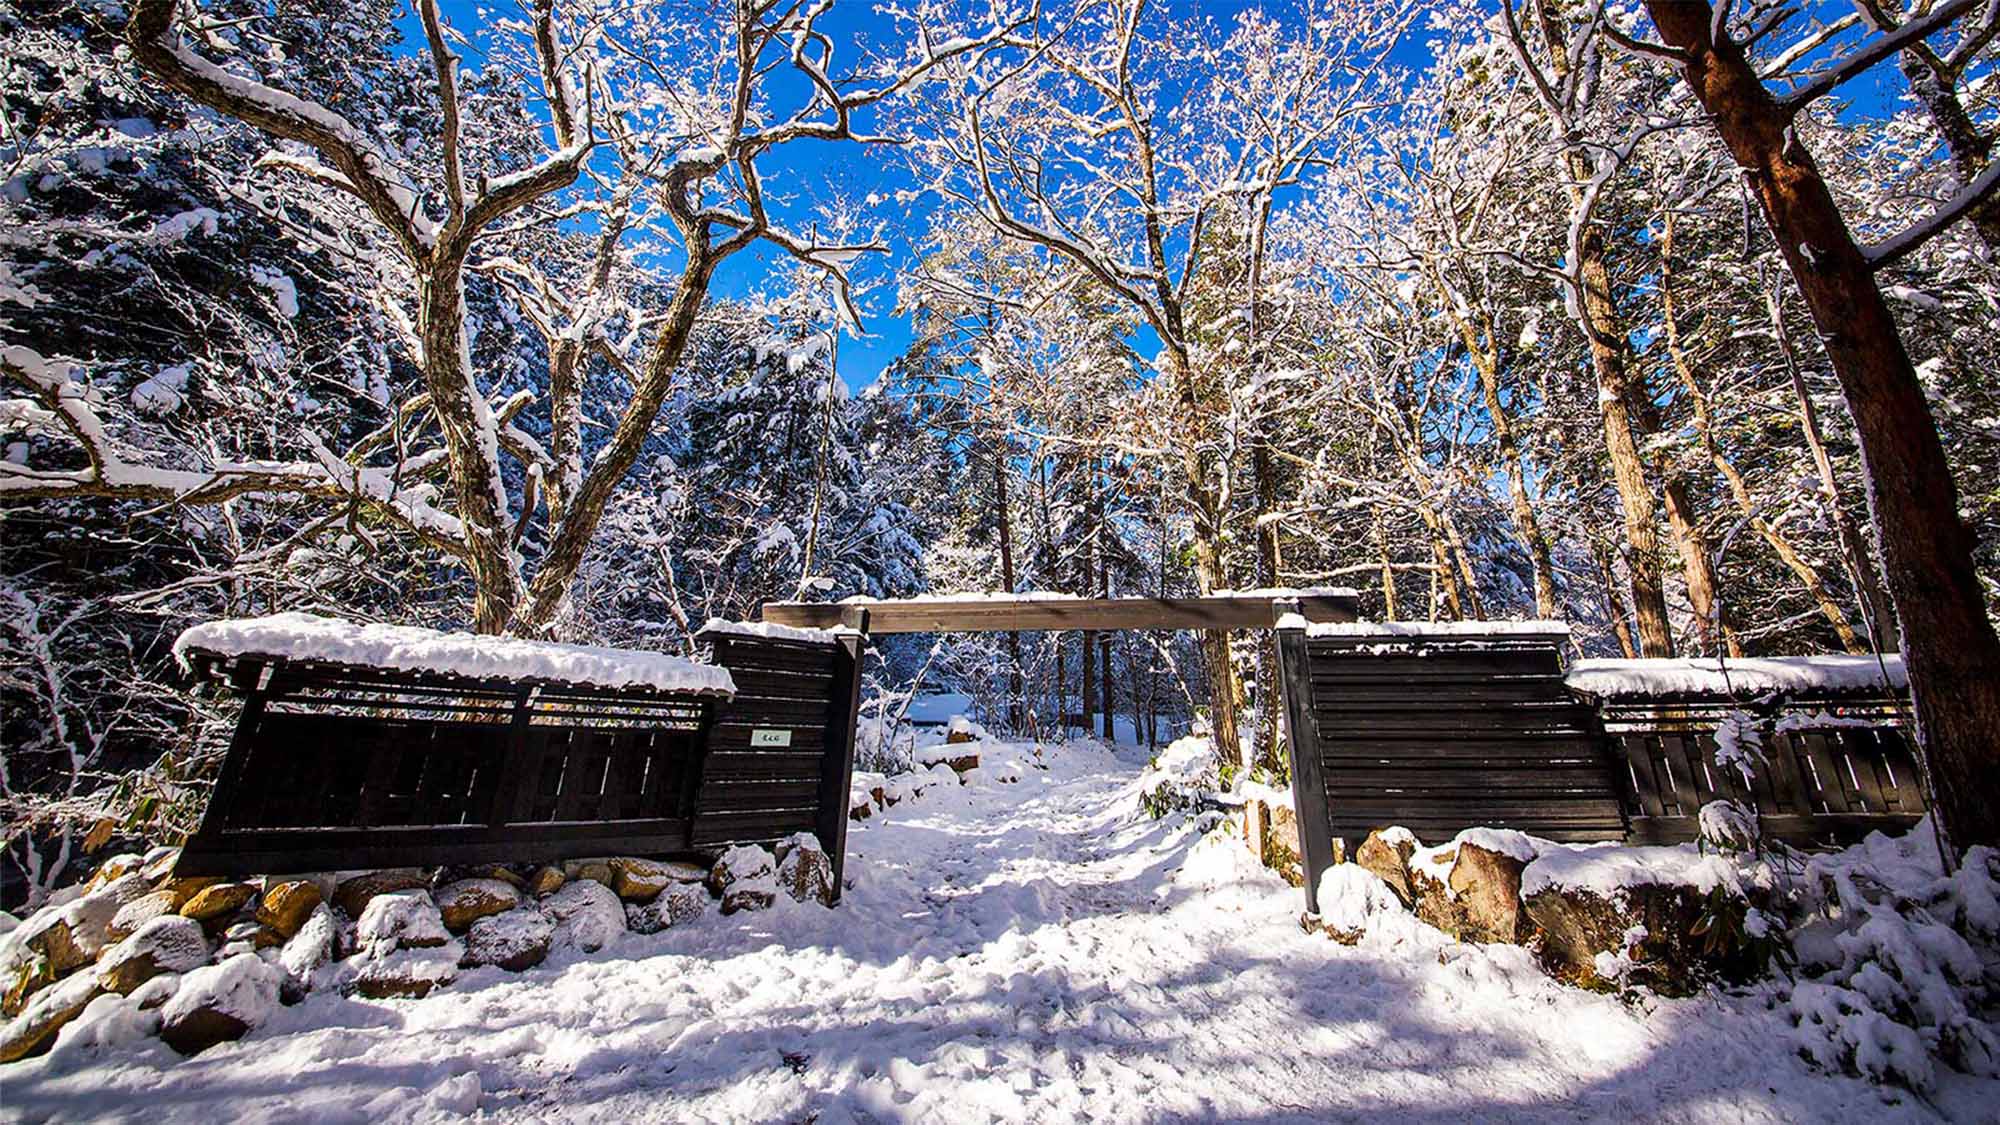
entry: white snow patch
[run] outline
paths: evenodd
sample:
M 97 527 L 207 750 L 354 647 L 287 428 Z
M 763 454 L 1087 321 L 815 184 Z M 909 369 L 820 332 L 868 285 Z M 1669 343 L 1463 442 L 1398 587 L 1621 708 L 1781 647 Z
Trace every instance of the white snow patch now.
M 1888 672 L 1886 687 L 1904 690 L 1909 684 L 1900 656 L 1883 656 L 1879 665 L 1875 656 L 1842 654 L 1793 657 L 1744 658 L 1586 659 L 1575 662 L 1566 679 L 1570 687 L 1602 696 L 1767 694 L 1777 692 L 1866 690 L 1884 688 L 1884 667 Z
M 1304 629 L 1309 637 L 1443 637 L 1447 638 L 1491 636 L 1498 637 L 1534 636 L 1567 637 L 1570 631 L 1567 623 L 1545 620 L 1505 621 L 1438 621 L 1338 622 L 1309 623 L 1300 615 L 1287 614 L 1280 618 L 1277 627 L 1284 629 Z
M 250 1027 L 260 1026 L 278 1007 L 282 972 L 253 953 L 245 952 L 228 958 L 217 964 L 195 969 L 183 975 L 179 986 L 162 1010 L 162 1017 L 170 1023 L 199 1009 L 209 1009 L 234 1017 Z
M 697 630 L 697 634 L 722 634 L 810 642 L 832 642 L 843 636 L 856 635 L 856 631 L 845 627 L 829 629 L 792 626 L 769 622 L 740 622 L 711 617 Z
M 1739 888 L 1742 872 L 1737 864 L 1719 855 L 1705 855 L 1693 844 L 1665 846 L 1574 845 L 1548 844 L 1523 872 L 1521 891 L 1523 898 L 1545 890 L 1581 890 L 1606 899 L 1619 898 L 1626 889 L 1637 886 L 1688 886 L 1705 895 L 1718 887 Z
M 424 1120 L 471 1115 L 498 1121 L 726 1121 L 1421 1120 L 1672 1120 L 1694 1124 L 1986 1120 L 2000 1100 L 2000 1082 L 1942 1072 L 1927 1099 L 1897 1097 L 1857 1079 L 1812 1070 L 1792 1051 L 1792 1015 L 1766 991 L 1630 1004 L 1551 981 L 1518 946 L 1460 944 L 1405 915 L 1384 911 L 1353 948 L 1298 926 L 1303 894 L 1257 863 L 1237 837 L 1190 818 L 1151 819 L 1134 807 L 1147 775 L 1134 754 L 1090 745 L 1009 743 L 994 752 L 1045 761 L 1017 785 L 950 787 L 849 826 L 846 893 L 834 911 L 781 900 L 772 910 L 701 917 L 652 935 L 629 935 L 593 954 L 564 948 L 529 974 L 474 973 L 424 1000 L 375 1003 L 324 990 L 274 1014 L 250 1042 L 183 1060 L 166 1048 L 79 1052 L 7 1065 L 6 1114 L 31 1120 L 126 1119 L 194 1125 L 241 1120 Z
M 173 652 L 184 670 L 190 666 L 190 655 L 197 652 L 223 657 L 259 656 L 480 678 L 500 678 L 613 688 L 632 687 L 734 695 L 734 683 L 726 669 L 666 654 L 431 630 L 417 627 L 358 623 L 306 613 L 291 612 L 256 618 L 217 621 L 191 627 L 177 638 Z

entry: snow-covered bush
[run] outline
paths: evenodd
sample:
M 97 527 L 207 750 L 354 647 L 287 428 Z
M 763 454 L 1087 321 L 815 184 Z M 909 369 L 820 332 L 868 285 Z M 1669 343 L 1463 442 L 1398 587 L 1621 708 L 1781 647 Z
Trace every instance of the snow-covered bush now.
M 1158 819 L 1174 812 L 1192 811 L 1200 806 L 1204 795 L 1218 790 L 1221 786 L 1221 762 L 1210 738 L 1190 735 L 1176 740 L 1154 757 L 1141 777 L 1140 805 L 1152 818 Z
M 1717 747 L 1714 757 L 1719 768 L 1736 771 L 1745 786 L 1751 785 L 1765 764 L 1762 730 L 1755 716 L 1739 709 L 1732 709 L 1724 715 L 1715 733 Z
M 1755 852 L 1761 843 L 1761 826 L 1754 810 L 1734 800 L 1722 799 L 1703 805 L 1697 815 L 1698 842 L 1703 850 L 1725 853 Z
M 1818 1065 L 1924 1091 L 1935 1086 L 1937 1064 L 1979 1076 L 2000 1075 L 2000 1039 L 1989 1021 L 2000 994 L 2000 908 L 2000 857 L 1985 847 L 1970 848 L 1957 872 L 1945 876 L 1929 825 L 1921 824 L 1903 839 L 1872 836 L 1863 845 L 1807 863 L 1807 890 L 1817 896 L 1817 914 L 1793 933 L 1803 975 L 1789 995 L 1800 1054 Z

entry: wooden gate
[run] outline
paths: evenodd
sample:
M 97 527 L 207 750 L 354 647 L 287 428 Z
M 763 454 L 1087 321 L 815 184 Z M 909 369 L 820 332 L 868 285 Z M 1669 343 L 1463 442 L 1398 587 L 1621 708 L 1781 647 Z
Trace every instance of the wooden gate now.
M 1317 878 L 1335 860 L 1337 840 L 1348 855 L 1372 829 L 1399 824 L 1433 844 L 1475 825 L 1513 828 L 1553 840 L 1621 839 L 1626 827 L 1615 774 L 1590 701 L 1565 687 L 1560 652 L 1566 629 L 1497 626 L 1486 632 L 1470 626 L 1412 634 L 1387 626 L 1280 628 L 1279 641 L 1294 796 L 1299 820 L 1309 910 L 1317 910 Z

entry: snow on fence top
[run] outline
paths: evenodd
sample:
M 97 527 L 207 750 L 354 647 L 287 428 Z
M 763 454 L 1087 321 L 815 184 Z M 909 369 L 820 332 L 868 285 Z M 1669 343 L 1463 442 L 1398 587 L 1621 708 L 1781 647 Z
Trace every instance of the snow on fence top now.
M 1905 690 L 1908 683 L 1901 658 L 1843 654 L 1790 657 L 1710 659 L 1588 659 L 1576 661 L 1566 679 L 1569 687 L 1606 697 L 1760 695 L 1775 692 L 1852 692 L 1872 690 Z
M 1300 614 L 1285 614 L 1278 620 L 1277 627 L 1281 629 L 1303 629 L 1311 637 L 1354 637 L 1367 638 L 1386 637 L 1421 638 L 1550 636 L 1567 637 L 1571 631 L 1566 623 L 1549 620 L 1505 621 L 1448 621 L 1328 622 L 1310 623 Z
M 943 593 L 926 593 L 907 599 L 888 599 L 857 595 L 842 599 L 838 604 L 864 607 L 905 601 L 974 603 L 981 602 L 1064 601 L 1083 600 L 1082 596 L 1066 592 L 1038 591 L 1009 592 L 999 591 L 967 591 Z
M 175 642 L 173 652 L 182 669 L 190 669 L 194 654 L 225 658 L 261 657 L 484 679 L 500 679 L 603 688 L 629 688 L 733 695 L 736 687 L 727 669 L 665 654 L 379 624 L 363 624 L 308 613 L 292 612 L 254 618 L 216 621 L 188 628 Z
M 1239 590 L 1233 589 L 1216 589 L 1208 596 L 1219 597 L 1268 598 L 1277 600 L 1310 597 L 1359 597 L 1359 592 L 1355 587 L 1335 586 L 1297 588 L 1289 587 L 1263 587 Z
M 702 625 L 697 634 L 723 634 L 807 642 L 831 642 L 844 635 L 856 635 L 856 630 L 844 627 L 826 629 L 785 625 L 769 622 L 740 622 L 711 617 Z

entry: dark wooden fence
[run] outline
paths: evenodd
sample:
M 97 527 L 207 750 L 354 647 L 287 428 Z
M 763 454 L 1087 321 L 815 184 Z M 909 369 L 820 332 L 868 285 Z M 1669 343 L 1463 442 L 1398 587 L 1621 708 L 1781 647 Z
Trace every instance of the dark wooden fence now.
M 1765 696 L 1745 702 L 1692 694 L 1669 697 L 1607 698 L 1601 702 L 1602 720 L 1618 756 L 1634 842 L 1685 842 L 1698 837 L 1696 815 L 1703 804 L 1727 797 L 1756 807 L 1766 833 L 1793 843 L 1848 843 L 1876 829 L 1897 830 L 1913 824 L 1925 810 L 1918 764 L 1904 724 L 1901 700 L 1885 693 L 1862 693 Z M 1732 709 L 1754 716 L 1762 733 L 1761 762 L 1747 786 L 1738 770 L 1717 763 L 1717 732 Z
M 252 657 L 205 664 L 244 694 L 243 710 L 202 823 L 176 865 L 185 875 L 233 875 L 486 862 L 521 862 L 604 855 L 674 856 L 712 853 L 734 843 L 770 842 L 799 831 L 814 832 L 842 871 L 856 704 L 859 636 L 807 641 L 716 633 L 700 637 L 714 661 L 730 669 L 737 694 L 616 690 L 388 671 Z
M 849 633 L 824 641 L 709 631 L 696 638 L 713 662 L 729 668 L 738 690 L 734 698 L 718 707 L 707 740 L 708 749 L 690 842 L 693 847 L 715 849 L 738 842 L 771 842 L 798 832 L 813 832 L 834 862 L 836 890 L 843 874 L 848 804 L 859 702 L 861 634 Z
M 1395 635 L 1309 636 L 1303 629 L 1280 629 L 1279 648 L 1309 909 L 1315 909 L 1319 874 L 1334 861 L 1337 839 L 1350 855 L 1370 830 L 1391 825 L 1407 827 L 1430 844 L 1477 825 L 1511 828 L 1559 841 L 1617 839 L 1626 831 L 1616 780 L 1590 704 L 1565 687 L 1561 663 L 1562 634 Z
M 1469 826 L 1505 827 L 1560 841 L 1685 842 L 1697 838 L 1700 806 L 1726 796 L 1754 807 L 1768 836 L 1800 844 L 1851 842 L 1870 830 L 1906 828 L 1925 810 L 1915 753 L 1903 725 L 1901 699 L 1884 690 L 1767 694 L 1745 701 L 1698 693 L 1598 697 L 1567 686 L 1561 660 L 1565 634 L 1514 629 L 1488 633 L 1309 635 L 1305 629 L 1280 629 L 1279 650 L 1309 908 L 1316 910 L 1316 880 L 1344 843 L 1349 854 L 1374 828 L 1403 825 L 1428 844 L 1442 843 Z M 1762 758 L 1747 786 L 1738 772 L 1717 762 L 1717 732 L 1732 709 L 1751 715 L 1760 734 Z

